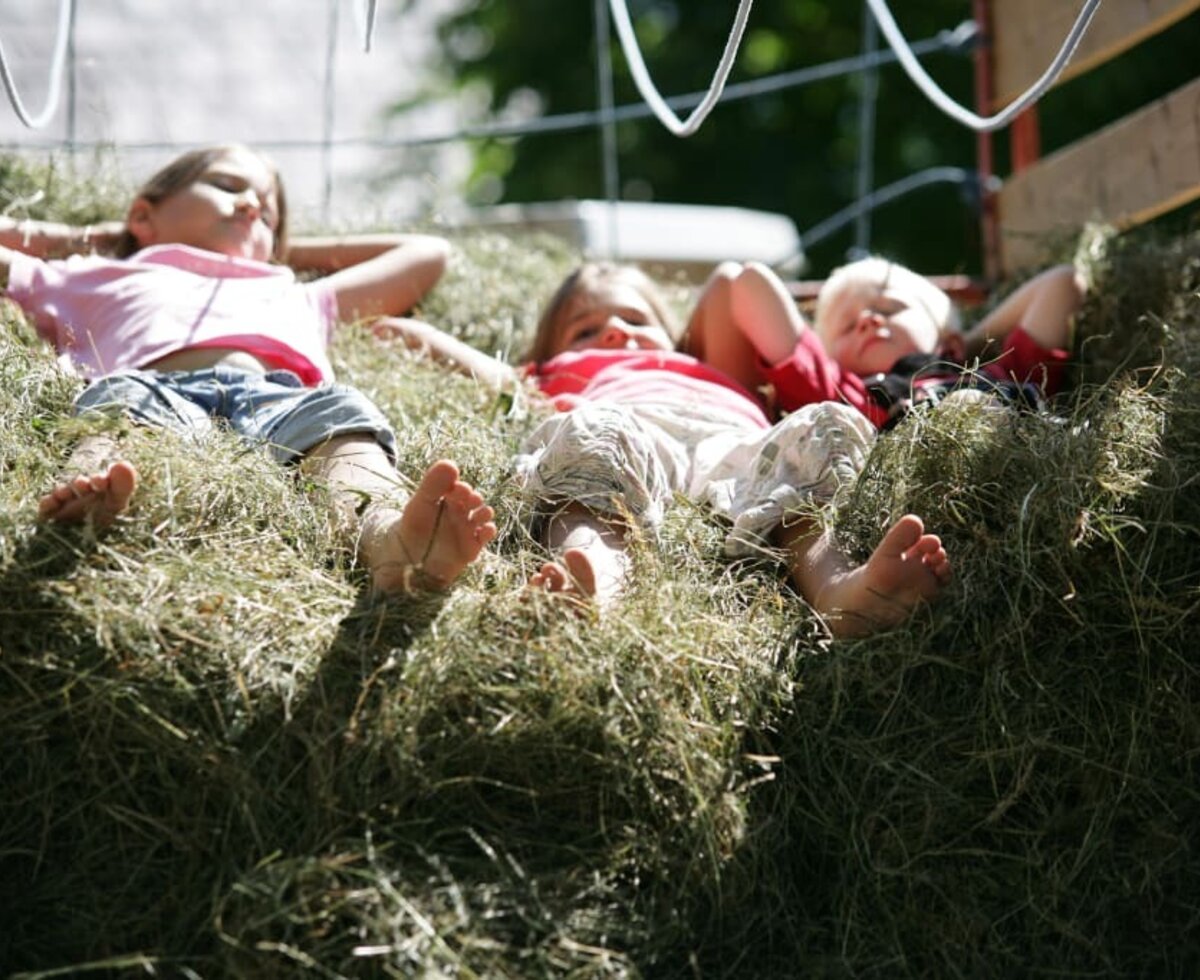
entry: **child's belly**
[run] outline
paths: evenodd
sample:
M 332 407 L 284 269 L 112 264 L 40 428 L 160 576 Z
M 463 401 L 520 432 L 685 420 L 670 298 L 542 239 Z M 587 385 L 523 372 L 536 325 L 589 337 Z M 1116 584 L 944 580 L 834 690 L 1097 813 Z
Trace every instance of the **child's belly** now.
M 219 366 L 236 368 L 248 371 L 266 373 L 274 368 L 253 355 L 238 349 L 215 347 L 201 347 L 177 351 L 140 367 L 160 371 L 186 371 L 199 370 Z

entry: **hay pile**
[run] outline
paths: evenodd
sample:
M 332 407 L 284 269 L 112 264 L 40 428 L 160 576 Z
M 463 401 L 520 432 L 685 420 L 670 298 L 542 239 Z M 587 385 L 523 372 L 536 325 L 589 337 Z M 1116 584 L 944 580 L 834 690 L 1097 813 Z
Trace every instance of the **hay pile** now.
M 834 645 L 766 563 L 732 568 L 720 557 L 720 529 L 686 505 L 675 510 L 660 541 L 636 548 L 638 590 L 602 624 L 519 590 L 542 555 L 524 531 L 505 463 L 533 416 L 409 355 L 348 329 L 335 350 L 339 376 L 366 389 L 398 424 L 404 474 L 448 454 L 498 507 L 501 539 L 444 602 L 378 603 L 326 524 L 319 494 L 218 434 L 200 448 L 160 434 L 129 433 L 132 455 L 147 479 L 131 514 L 106 536 L 33 524 L 34 500 L 60 466 L 77 431 L 64 414 L 75 387 L 12 314 L 0 326 L 0 957 L 0 972 L 212 977 L 533 976 L 1187 975 L 1200 966 L 1200 817 L 1195 642 L 1188 636 L 1200 594 L 1198 479 L 1200 384 L 1200 239 L 1127 243 L 1096 234 L 1081 250 L 1098 286 L 1082 319 L 1082 384 L 1053 419 L 962 409 L 913 419 L 882 443 L 835 522 L 849 545 L 867 550 L 889 517 L 912 508 L 946 537 L 958 579 L 947 599 L 889 635 Z M 521 349 L 541 301 L 573 258 L 554 245 L 485 237 L 466 240 L 424 314 L 493 351 Z

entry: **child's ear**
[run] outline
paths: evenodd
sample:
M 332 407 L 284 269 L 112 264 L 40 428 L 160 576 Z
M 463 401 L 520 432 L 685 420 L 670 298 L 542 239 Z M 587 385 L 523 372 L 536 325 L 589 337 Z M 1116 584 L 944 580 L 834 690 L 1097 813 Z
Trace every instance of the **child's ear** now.
M 127 214 L 126 227 L 137 241 L 140 247 L 146 247 L 155 243 L 156 231 L 153 219 L 154 207 L 152 203 L 144 197 L 138 197 L 132 203 Z

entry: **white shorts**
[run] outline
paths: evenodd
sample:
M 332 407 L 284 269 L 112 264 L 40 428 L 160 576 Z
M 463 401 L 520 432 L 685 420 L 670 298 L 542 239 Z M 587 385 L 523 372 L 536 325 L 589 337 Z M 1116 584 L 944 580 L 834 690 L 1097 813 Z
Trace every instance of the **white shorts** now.
M 846 406 L 828 402 L 805 406 L 767 430 L 730 422 L 702 406 L 685 409 L 675 406 L 592 402 L 548 418 L 527 438 L 516 461 L 517 478 L 527 496 L 544 510 L 567 501 L 578 502 L 602 514 L 631 517 L 651 529 L 658 525 L 676 492 L 708 507 L 733 523 L 726 540 L 726 553 L 734 557 L 758 553 L 785 516 L 814 503 L 827 503 L 841 486 L 853 481 L 864 465 L 876 432 L 864 415 Z

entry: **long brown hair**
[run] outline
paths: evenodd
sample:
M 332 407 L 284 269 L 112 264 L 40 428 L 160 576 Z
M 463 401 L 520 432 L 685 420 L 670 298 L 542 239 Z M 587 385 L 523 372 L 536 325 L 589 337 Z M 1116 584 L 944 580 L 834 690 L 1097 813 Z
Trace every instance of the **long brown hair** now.
M 265 165 L 273 180 L 276 199 L 277 217 L 274 233 L 272 258 L 280 262 L 287 251 L 287 204 L 283 182 L 277 167 L 264 155 L 241 144 L 221 144 L 185 152 L 151 176 L 135 194 L 135 198 L 144 198 L 152 204 L 157 204 L 193 183 L 216 162 L 234 153 L 241 152 L 252 154 Z M 142 247 L 135 237 L 127 228 L 117 241 L 114 251 L 117 257 L 126 258 Z
M 530 363 L 539 363 L 552 358 L 564 323 L 571 311 L 571 307 L 579 298 L 614 283 L 620 283 L 632 287 L 640 294 L 669 335 L 677 341 L 680 333 L 677 323 L 660 289 L 654 281 L 637 267 L 605 261 L 584 263 L 567 276 L 554 293 L 541 314 L 533 341 L 523 360 Z

